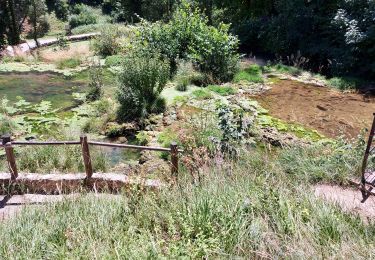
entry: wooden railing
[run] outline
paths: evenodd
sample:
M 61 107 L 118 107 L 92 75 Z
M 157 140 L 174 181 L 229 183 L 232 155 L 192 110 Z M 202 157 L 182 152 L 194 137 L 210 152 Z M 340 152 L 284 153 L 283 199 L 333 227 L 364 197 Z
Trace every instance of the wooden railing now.
M 89 146 L 102 146 L 116 148 L 133 149 L 142 151 L 143 150 L 155 151 L 164 152 L 169 152 L 171 155 L 171 177 L 177 181 L 178 174 L 179 154 L 183 150 L 179 150 L 177 145 L 174 141 L 170 146 L 170 148 L 143 146 L 110 143 L 93 141 L 89 141 L 86 135 L 81 136 L 79 141 L 48 141 L 44 142 L 36 141 L 11 141 L 10 135 L 2 135 L 2 141 L 0 147 L 5 147 L 6 158 L 11 176 L 11 180 L 16 180 L 18 176 L 18 172 L 14 150 L 14 146 L 51 146 L 74 145 L 80 145 L 82 150 L 82 154 L 86 175 L 87 180 L 91 179 L 93 174 L 93 170 Z

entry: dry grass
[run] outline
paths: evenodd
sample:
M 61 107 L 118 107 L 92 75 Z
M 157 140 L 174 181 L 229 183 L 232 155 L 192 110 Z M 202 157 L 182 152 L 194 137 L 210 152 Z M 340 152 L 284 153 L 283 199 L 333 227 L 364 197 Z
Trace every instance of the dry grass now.
M 79 57 L 83 58 L 88 57 L 93 55 L 93 54 L 90 49 L 90 41 L 84 41 L 82 42 L 76 42 L 69 44 L 70 48 L 67 50 L 55 50 L 56 47 L 52 47 L 45 49 L 41 50 L 39 53 L 40 60 L 47 62 L 53 62 L 51 63 L 57 62 L 64 59 L 75 58 Z

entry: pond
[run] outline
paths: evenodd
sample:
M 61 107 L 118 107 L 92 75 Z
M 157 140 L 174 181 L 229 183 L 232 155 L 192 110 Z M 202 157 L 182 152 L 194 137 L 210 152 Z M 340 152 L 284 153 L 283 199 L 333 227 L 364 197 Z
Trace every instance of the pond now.
M 84 92 L 86 88 L 86 78 L 81 75 L 70 77 L 69 78 L 65 76 L 52 73 L 45 73 L 29 72 L 27 73 L 12 73 L 0 74 L 0 99 L 5 97 L 12 102 L 16 102 L 18 97 L 23 97 L 27 102 L 37 103 L 43 100 L 51 102 L 54 108 L 68 108 L 76 104 L 72 94 L 76 92 Z

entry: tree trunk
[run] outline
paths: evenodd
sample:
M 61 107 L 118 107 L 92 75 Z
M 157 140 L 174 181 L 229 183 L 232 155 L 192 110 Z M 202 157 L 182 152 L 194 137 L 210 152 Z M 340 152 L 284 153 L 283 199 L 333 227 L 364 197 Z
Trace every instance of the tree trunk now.
M 15 12 L 15 5 L 13 0 L 7 0 L 7 5 L 9 20 L 9 35 L 8 33 L 9 40 L 9 44 L 14 45 L 19 44 L 20 42 L 20 31 L 18 27 L 18 24 Z

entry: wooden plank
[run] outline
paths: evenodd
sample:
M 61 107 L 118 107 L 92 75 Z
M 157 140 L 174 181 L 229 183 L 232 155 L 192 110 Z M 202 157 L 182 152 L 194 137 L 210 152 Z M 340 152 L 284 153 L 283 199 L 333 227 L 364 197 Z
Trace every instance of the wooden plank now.
M 124 148 L 140 150 L 161 151 L 162 152 L 170 152 L 172 151 L 168 148 L 155 147 L 143 146 L 132 145 L 122 144 L 106 143 L 102 142 L 90 141 L 91 142 L 87 142 L 91 145 L 102 146 L 116 148 Z
M 87 140 L 87 136 L 81 136 L 80 139 L 81 144 L 82 148 L 82 154 L 85 168 L 87 180 L 91 178 L 93 174 L 93 170 L 91 160 L 89 149 L 88 141 Z
M 172 177 L 176 182 L 178 178 L 178 176 L 179 167 L 178 162 L 179 158 L 178 157 L 179 153 L 177 143 L 173 142 L 172 142 L 170 146 L 171 156 L 171 171 Z
M 18 176 L 18 172 L 16 164 L 16 161 L 13 148 L 10 142 L 6 144 L 5 147 L 6 156 L 10 173 L 11 175 L 11 180 L 15 180 Z
M 26 146 L 46 146 L 50 145 L 54 146 L 61 145 L 78 145 L 81 143 L 78 141 L 51 141 L 41 142 L 37 141 L 33 142 L 23 141 L 16 141 L 12 142 L 13 145 Z

